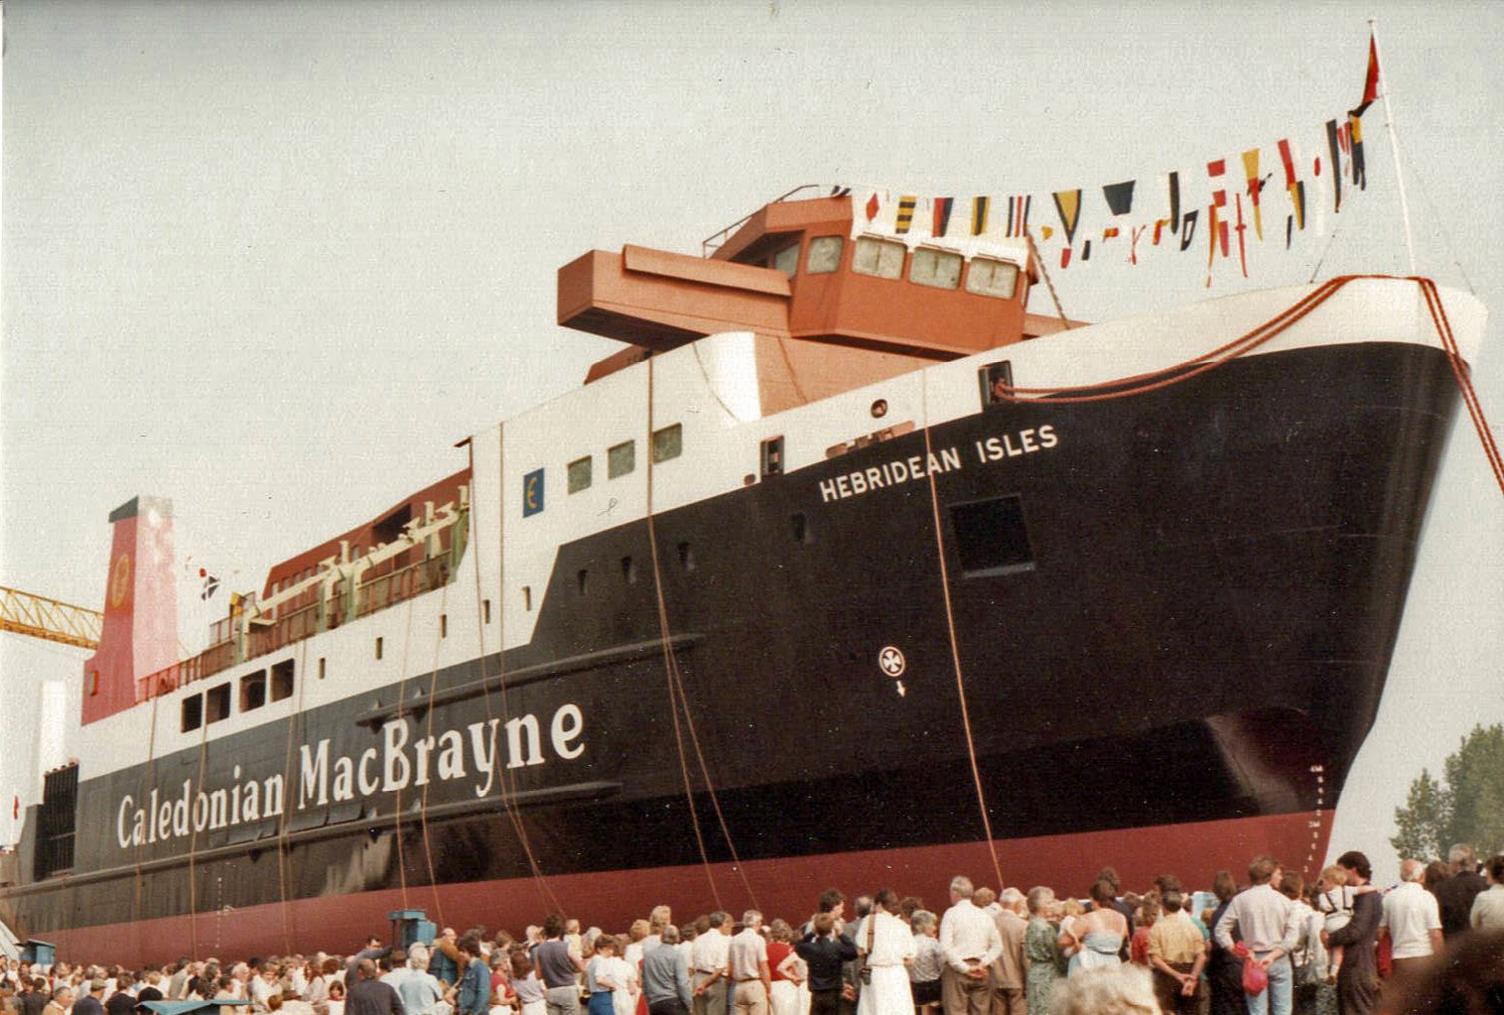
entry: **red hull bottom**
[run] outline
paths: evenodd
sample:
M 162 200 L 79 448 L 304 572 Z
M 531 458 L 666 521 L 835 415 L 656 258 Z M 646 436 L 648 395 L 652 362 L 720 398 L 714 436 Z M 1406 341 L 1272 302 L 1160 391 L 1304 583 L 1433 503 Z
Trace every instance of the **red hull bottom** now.
M 584 923 L 619 931 L 658 903 L 669 903 L 680 921 L 718 907 L 735 913 L 754 904 L 767 915 L 802 921 L 813 911 L 818 893 L 833 885 L 852 895 L 885 887 L 920 896 L 931 909 L 944 909 L 950 877 L 965 872 L 980 885 L 996 882 L 985 840 L 974 842 L 750 861 L 738 872 L 733 864 L 693 865 L 450 884 L 317 897 L 216 912 L 48 932 L 61 960 L 86 962 L 161 963 L 185 955 L 230 959 L 317 951 L 351 953 L 368 934 L 385 931 L 390 910 L 423 908 L 435 922 L 461 931 L 476 924 L 516 932 L 558 907 Z M 1323 811 L 1124 829 L 997 841 L 998 860 L 1006 883 L 1024 889 L 1040 883 L 1083 898 L 1094 875 L 1105 864 L 1115 865 L 1126 887 L 1142 890 L 1160 873 L 1175 873 L 1190 887 L 1209 887 L 1216 870 L 1225 867 L 1242 881 L 1248 859 L 1267 852 L 1292 868 L 1313 872 L 1324 857 L 1333 812 Z M 546 875 L 549 857 L 538 858 Z

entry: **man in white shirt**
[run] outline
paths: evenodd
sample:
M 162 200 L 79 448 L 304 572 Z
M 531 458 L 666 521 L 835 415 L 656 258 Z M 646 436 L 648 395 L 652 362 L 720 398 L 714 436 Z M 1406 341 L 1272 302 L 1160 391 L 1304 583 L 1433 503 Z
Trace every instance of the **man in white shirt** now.
M 1276 889 L 1282 878 L 1281 868 L 1273 858 L 1261 855 L 1252 862 L 1249 869 L 1251 887 L 1235 896 L 1214 928 L 1213 935 L 1218 945 L 1229 951 L 1233 948 L 1232 929 L 1237 926 L 1242 942 L 1252 954 L 1252 958 L 1267 972 L 1269 982 L 1266 990 L 1246 998 L 1249 1015 L 1291 1015 L 1293 1000 L 1293 971 L 1287 955 L 1296 943 L 1299 928 L 1293 903 Z
M 728 949 L 728 967 L 734 986 L 733 1004 L 736 1015 L 769 1015 L 769 1000 L 771 996 L 770 972 L 766 939 L 761 935 L 762 913 L 750 909 L 743 915 L 743 931 L 731 938 Z
M 1003 945 L 998 929 L 991 916 L 973 903 L 974 888 L 969 878 L 959 875 L 953 878 L 950 887 L 951 906 L 941 919 L 940 940 L 946 963 L 942 976 L 942 1001 L 946 1015 L 988 1015 L 991 1007 L 992 988 L 989 969 L 1001 953 Z
M 1381 935 L 1386 932 L 1392 941 L 1392 955 L 1395 972 L 1415 973 L 1425 966 L 1433 955 L 1440 953 L 1443 938 L 1438 899 L 1421 885 L 1426 866 L 1419 860 L 1407 859 L 1401 862 L 1401 883 L 1382 898 Z
M 731 925 L 730 915 L 722 911 L 710 914 L 708 931 L 696 937 L 691 952 L 691 979 L 693 987 L 694 1007 L 693 1015 L 727 1015 L 728 997 L 725 982 L 729 977 L 728 963 Z

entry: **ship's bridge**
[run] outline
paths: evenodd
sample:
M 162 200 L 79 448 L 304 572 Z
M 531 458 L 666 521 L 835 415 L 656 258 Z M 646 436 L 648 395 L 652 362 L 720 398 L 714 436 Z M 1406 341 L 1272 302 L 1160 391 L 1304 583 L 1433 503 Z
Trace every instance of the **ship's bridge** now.
M 625 342 L 633 346 L 593 366 L 587 382 L 641 359 L 649 352 L 666 350 L 709 334 L 737 330 L 827 347 L 885 353 L 923 361 L 949 360 L 1059 330 L 1069 323 L 1026 313 L 1029 288 L 1039 278 L 1025 240 L 995 237 L 942 238 L 868 230 L 848 194 L 800 199 L 790 195 L 769 204 L 705 241 L 702 258 L 629 245 L 619 253 L 592 251 L 559 269 L 558 322 L 563 325 Z

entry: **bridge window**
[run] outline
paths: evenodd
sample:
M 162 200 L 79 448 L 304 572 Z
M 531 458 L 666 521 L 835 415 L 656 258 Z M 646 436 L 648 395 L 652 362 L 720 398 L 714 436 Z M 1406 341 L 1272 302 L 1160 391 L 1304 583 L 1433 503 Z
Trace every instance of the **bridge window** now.
M 760 469 L 762 477 L 766 477 L 784 474 L 784 439 L 782 435 L 764 440 L 761 444 L 760 455 Z
M 835 272 L 839 268 L 845 240 L 840 236 L 825 236 L 811 239 L 806 265 L 807 272 L 811 274 Z
M 631 473 L 635 467 L 635 441 L 629 441 L 614 446 L 608 449 L 608 478 L 613 479 Z
M 592 480 L 592 456 L 587 456 L 567 464 L 567 493 L 572 494 L 590 488 Z
M 659 463 L 679 457 L 682 452 L 682 424 L 674 424 L 654 432 L 653 437 L 653 463 Z
M 789 277 L 793 277 L 797 271 L 800 245 L 796 242 L 778 251 L 772 258 L 771 267 Z
M 896 279 L 901 276 L 906 248 L 903 243 L 868 237 L 857 238 L 851 269 L 856 273 L 885 278 Z
M 926 248 L 915 250 L 911 264 L 909 278 L 914 283 L 938 288 L 955 289 L 959 284 L 963 258 L 957 253 Z
M 1019 267 L 1011 263 L 995 259 L 978 257 L 973 259 L 967 271 L 966 288 L 968 292 L 1009 299 L 1015 296 Z

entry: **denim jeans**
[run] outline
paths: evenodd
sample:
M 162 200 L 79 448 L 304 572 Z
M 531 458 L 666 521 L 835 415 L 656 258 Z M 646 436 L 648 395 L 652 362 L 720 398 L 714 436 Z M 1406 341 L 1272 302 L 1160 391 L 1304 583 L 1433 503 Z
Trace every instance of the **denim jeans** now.
M 1256 995 L 1245 995 L 1247 1008 L 1249 1015 L 1292 1015 L 1293 971 L 1288 957 L 1283 956 L 1267 968 L 1268 984 L 1265 990 Z

